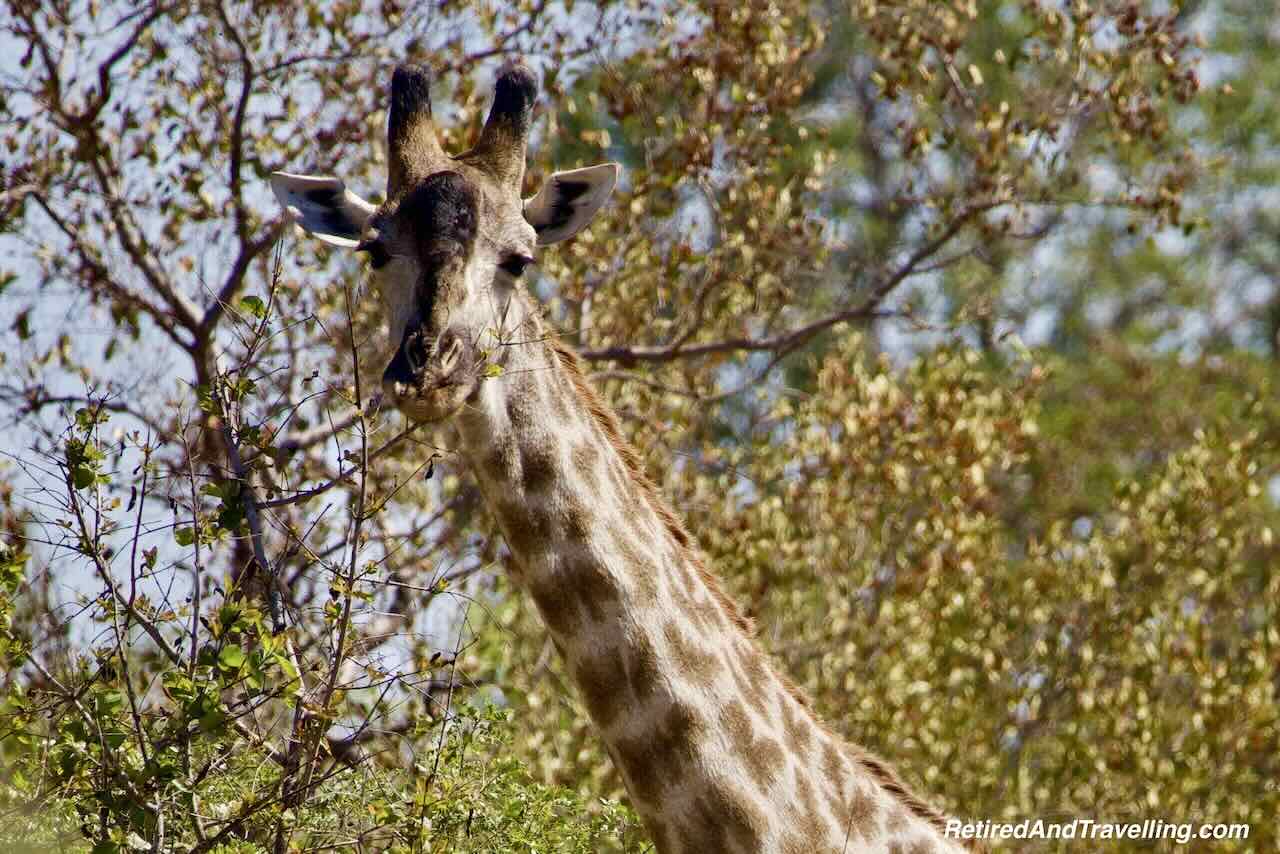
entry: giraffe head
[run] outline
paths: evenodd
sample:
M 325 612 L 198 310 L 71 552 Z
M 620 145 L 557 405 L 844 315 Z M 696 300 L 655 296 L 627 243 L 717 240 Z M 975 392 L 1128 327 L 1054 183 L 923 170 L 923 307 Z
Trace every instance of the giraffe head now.
M 326 243 L 367 253 L 396 351 L 383 373 L 383 396 L 416 421 L 438 421 L 455 413 L 479 385 L 486 351 L 496 344 L 506 315 L 536 248 L 571 237 L 586 225 L 609 196 L 617 179 L 618 165 L 610 163 L 552 174 L 532 199 L 521 199 L 526 143 L 538 88 L 533 73 L 523 65 L 512 63 L 499 72 L 492 109 L 474 148 L 452 157 L 440 145 L 432 118 L 427 70 L 405 65 L 395 69 L 391 85 L 388 130 L 388 172 L 386 201 L 376 207 L 346 188 L 340 178 L 273 173 L 271 187 L 288 212 L 305 230 Z

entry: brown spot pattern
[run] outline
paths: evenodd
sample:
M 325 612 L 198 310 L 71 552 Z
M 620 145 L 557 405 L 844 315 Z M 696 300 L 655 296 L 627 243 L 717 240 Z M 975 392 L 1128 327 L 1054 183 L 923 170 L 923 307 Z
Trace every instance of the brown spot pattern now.
M 528 429 L 534 422 L 529 392 L 522 393 L 518 390 L 513 389 L 508 395 L 506 402 L 506 412 L 510 423 L 516 431 L 522 431 Z
M 526 495 L 538 494 L 543 492 L 554 480 L 556 473 L 555 457 L 550 449 L 536 445 L 522 449 L 521 460 L 521 483 Z
M 800 761 L 805 760 L 809 753 L 813 737 L 810 723 L 799 707 L 792 699 L 789 694 L 784 693 L 781 698 L 783 729 L 790 752 Z
M 744 763 L 748 771 L 763 791 L 772 785 L 781 775 L 785 767 L 786 758 L 780 745 L 766 734 L 756 738 L 753 722 L 741 701 L 733 700 L 722 707 L 719 716 L 719 722 L 730 741 L 734 752 Z
M 616 719 L 629 700 L 625 695 L 626 679 L 623 660 L 618 649 L 612 648 L 596 656 L 580 662 L 575 669 L 575 676 L 587 707 L 596 723 L 602 728 L 608 728 Z
M 495 445 L 483 462 L 483 466 L 489 477 L 497 482 L 504 482 L 514 477 L 517 457 L 514 443 L 506 441 Z
M 782 850 L 782 854 L 814 854 L 812 846 L 804 840 L 793 834 L 788 834 L 782 841 L 781 846 Z
M 677 702 L 669 708 L 653 732 L 637 736 L 619 739 L 617 745 L 619 763 L 632 785 L 632 795 L 641 801 L 652 803 L 668 784 L 677 783 L 687 772 L 686 766 L 696 760 L 697 744 L 705 730 L 705 725 L 692 708 Z
M 706 650 L 686 634 L 674 620 L 668 620 L 664 625 L 664 636 L 675 658 L 674 664 L 689 679 L 696 684 L 704 686 L 710 685 L 721 668 L 721 662 L 714 652 Z
M 847 799 L 836 803 L 835 813 L 843 834 L 848 836 L 851 840 L 870 839 L 878 835 L 878 822 L 879 808 L 873 796 L 861 787 L 855 786 Z
M 738 695 L 758 710 L 762 710 L 761 696 L 748 681 L 743 673 L 738 656 L 726 651 L 725 660 L 736 687 Z
M 643 822 L 656 851 L 663 854 L 672 850 L 671 835 L 666 823 L 657 817 L 649 816 L 643 816 Z
M 797 773 L 795 792 L 799 807 L 791 820 L 792 827 L 809 843 L 811 850 L 820 850 L 827 837 L 828 824 L 822 818 L 812 785 L 804 775 Z
M 763 691 L 768 687 L 769 679 L 769 670 L 765 663 L 763 652 L 747 639 L 743 638 L 738 642 L 738 652 L 742 665 L 745 677 L 756 686 L 756 691 Z
M 649 700 L 657 691 L 662 678 L 657 655 L 647 638 L 642 637 L 636 642 L 629 668 L 630 689 L 636 704 L 642 704 Z
M 619 739 L 616 744 L 618 753 L 617 760 L 620 769 L 628 783 L 628 793 L 639 802 L 652 804 L 656 802 L 664 787 L 670 782 L 676 782 L 680 779 L 683 769 L 679 766 L 660 767 L 648 739 L 641 737 Z
M 614 541 L 624 560 L 627 574 L 635 591 L 636 602 L 642 607 L 650 607 L 655 604 L 658 593 L 657 569 L 651 562 L 646 560 L 637 548 L 626 536 L 625 532 L 615 532 Z
M 836 800 L 842 802 L 849 796 L 847 782 L 847 767 L 836 745 L 831 741 L 827 741 L 824 746 L 822 770 Z
M 547 627 L 555 634 L 562 636 L 572 635 L 580 629 L 582 622 L 582 615 L 576 599 L 565 595 L 557 583 L 550 581 L 530 584 L 530 591 Z
M 572 423 L 574 419 L 570 407 L 572 396 L 572 390 L 567 388 L 563 382 L 557 384 L 548 396 L 548 405 L 552 417 L 557 424 L 566 425 Z
M 771 786 L 776 779 L 781 775 L 786 763 L 786 758 L 781 746 L 777 741 L 766 736 L 756 740 L 744 758 L 748 769 L 754 778 L 764 787 Z
M 717 612 L 712 602 L 705 598 L 699 603 L 681 584 L 669 584 L 669 593 L 675 604 L 695 625 L 707 634 L 719 633 L 720 625 Z
M 683 836 L 686 841 L 686 850 L 704 852 L 726 852 L 732 850 L 753 852 L 761 850 L 768 823 L 766 816 L 747 794 L 725 781 L 710 786 L 706 794 L 697 798 Z
M 753 727 L 750 717 L 742 703 L 737 700 L 733 700 L 722 706 L 719 715 L 719 721 L 722 728 L 728 736 L 735 751 L 741 754 L 749 750 L 753 739 Z
M 511 502 L 507 502 L 502 505 L 510 510 L 500 510 L 504 517 L 506 534 L 510 548 L 521 556 L 526 556 L 542 553 L 551 545 L 553 526 L 550 516 L 540 508 L 515 505 Z
M 591 520 L 589 511 L 575 498 L 570 497 L 563 510 L 564 522 L 564 532 L 567 539 L 573 544 L 585 544 L 590 540 L 591 532 Z
M 583 442 L 574 446 L 570 454 L 571 463 L 576 472 L 580 475 L 587 489 L 593 492 L 598 491 L 599 481 L 597 467 L 600 456 L 600 452 L 593 444 Z
M 923 839 L 917 839 L 911 842 L 895 841 L 890 844 L 888 850 L 889 854 L 934 854 L 939 850 L 934 843 Z
M 617 579 L 608 574 L 607 570 L 596 562 L 588 560 L 580 560 L 570 563 L 566 577 L 566 586 L 580 601 L 584 609 L 591 619 L 598 623 L 603 622 L 620 605 L 621 593 Z

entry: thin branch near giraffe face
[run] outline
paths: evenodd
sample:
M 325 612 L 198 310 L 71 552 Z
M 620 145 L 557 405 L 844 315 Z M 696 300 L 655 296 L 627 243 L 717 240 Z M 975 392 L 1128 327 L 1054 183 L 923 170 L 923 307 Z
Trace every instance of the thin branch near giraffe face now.
M 363 469 L 357 464 L 345 469 L 333 478 L 312 488 L 279 498 L 257 501 L 256 506 L 261 509 L 287 506 L 307 501 L 325 493 L 337 486 L 348 482 Z M 412 423 L 391 439 L 368 454 L 369 461 L 376 459 L 391 451 L 401 442 L 419 429 L 423 425 L 416 423 Z M 431 446 L 437 451 L 445 450 Z M 325 436 L 331 435 L 332 431 Z

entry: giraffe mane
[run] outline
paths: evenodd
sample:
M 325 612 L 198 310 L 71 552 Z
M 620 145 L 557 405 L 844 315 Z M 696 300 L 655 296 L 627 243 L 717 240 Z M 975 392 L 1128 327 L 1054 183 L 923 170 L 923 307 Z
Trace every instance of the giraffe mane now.
M 553 331 L 547 330 L 545 338 L 570 380 L 576 394 L 623 463 L 628 473 L 644 498 L 658 515 L 667 531 L 696 572 L 726 616 L 748 639 L 754 639 L 756 634 L 754 622 L 723 589 L 718 576 L 708 568 L 701 552 L 679 518 L 666 502 L 646 472 L 639 454 L 623 436 L 616 414 L 603 400 L 587 378 L 577 354 L 565 345 Z M 830 735 L 837 737 L 858 764 L 913 815 L 929 823 L 943 833 L 949 816 L 913 791 L 886 761 L 838 736 L 814 713 L 811 699 L 783 670 L 774 667 L 776 673 L 791 696 L 811 713 L 812 722 Z M 978 841 L 964 841 L 970 851 L 983 852 L 987 847 Z

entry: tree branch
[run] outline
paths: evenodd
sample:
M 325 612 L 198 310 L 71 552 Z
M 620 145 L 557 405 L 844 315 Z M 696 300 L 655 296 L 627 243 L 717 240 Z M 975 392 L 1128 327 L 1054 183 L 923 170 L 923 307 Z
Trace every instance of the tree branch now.
M 905 279 L 918 272 L 919 265 L 942 248 L 980 214 L 1000 206 L 1004 202 L 992 202 L 966 208 L 939 234 L 912 253 L 904 263 L 875 286 L 859 305 L 833 313 L 800 327 L 763 338 L 742 337 L 691 345 L 680 342 L 661 347 L 641 347 L 619 346 L 578 352 L 583 359 L 594 361 L 615 361 L 626 365 L 638 362 L 664 362 L 738 352 L 770 352 L 780 355 L 790 353 L 820 333 L 843 322 L 898 317 L 899 313 L 882 311 L 879 306 Z

